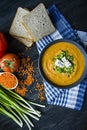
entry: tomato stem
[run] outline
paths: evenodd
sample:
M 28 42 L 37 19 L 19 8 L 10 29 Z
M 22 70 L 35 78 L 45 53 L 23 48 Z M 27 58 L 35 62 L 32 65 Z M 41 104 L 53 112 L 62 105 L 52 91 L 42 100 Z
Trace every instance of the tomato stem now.
M 9 61 L 6 61 L 6 66 L 10 66 L 8 67 L 13 68 L 13 63 Z

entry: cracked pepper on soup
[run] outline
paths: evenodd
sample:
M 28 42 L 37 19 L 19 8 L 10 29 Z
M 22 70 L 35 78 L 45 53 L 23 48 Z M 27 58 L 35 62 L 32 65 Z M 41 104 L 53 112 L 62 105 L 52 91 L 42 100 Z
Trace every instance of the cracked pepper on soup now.
M 84 59 L 84 57 L 80 50 L 74 45 L 68 42 L 59 42 L 61 43 L 57 43 L 52 45 L 48 48 L 47 48 L 42 57 L 42 67 L 44 75 L 52 82 L 57 85 L 64 86 L 69 85 L 74 83 L 78 80 L 79 80 L 83 73 L 85 64 Z

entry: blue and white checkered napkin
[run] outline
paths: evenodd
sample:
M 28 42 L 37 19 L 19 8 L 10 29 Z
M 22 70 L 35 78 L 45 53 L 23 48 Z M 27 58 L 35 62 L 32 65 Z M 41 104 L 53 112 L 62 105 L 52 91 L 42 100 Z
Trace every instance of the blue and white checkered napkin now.
M 79 110 L 83 107 L 82 106 L 84 99 L 84 95 L 86 90 L 87 84 L 87 77 L 81 82 L 82 83 L 78 85 L 73 88 L 67 89 L 59 89 L 52 86 L 46 82 L 44 82 L 45 90 L 45 92 L 48 104 L 50 104 L 62 106 L 74 109 Z M 56 40 L 59 39 L 64 38 L 73 40 L 79 43 L 80 45 L 81 41 L 80 38 L 78 36 L 77 31 L 72 29 L 70 25 L 65 19 L 63 16 L 56 7 L 54 4 L 53 6 L 51 6 L 48 10 L 49 15 L 56 29 L 56 31 L 52 34 L 48 36 L 45 37 L 37 42 L 36 43 L 39 54 L 40 54 L 44 47 L 51 42 Z

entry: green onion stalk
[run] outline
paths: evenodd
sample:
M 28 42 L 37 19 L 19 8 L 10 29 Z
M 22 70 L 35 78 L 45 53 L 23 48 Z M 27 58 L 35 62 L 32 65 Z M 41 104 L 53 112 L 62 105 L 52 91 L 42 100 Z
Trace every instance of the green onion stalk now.
M 37 110 L 36 110 L 31 106 L 34 105 L 39 107 L 43 107 L 43 108 L 46 106 L 42 105 L 29 101 L 26 100 L 16 93 L 6 88 L 4 88 L 1 84 L 0 86 L 0 114 L 2 114 L 8 116 L 10 118 L 21 127 L 23 127 L 23 121 L 25 122 L 29 129 L 30 130 L 31 130 L 32 127 L 34 127 L 34 125 L 29 118 L 29 116 L 33 118 L 38 121 L 41 116 L 41 112 Z

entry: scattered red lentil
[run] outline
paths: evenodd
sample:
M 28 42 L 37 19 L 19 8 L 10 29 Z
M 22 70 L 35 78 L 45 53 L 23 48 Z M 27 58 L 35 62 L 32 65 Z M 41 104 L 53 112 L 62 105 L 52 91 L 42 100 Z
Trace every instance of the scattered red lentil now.
M 39 94 L 40 101 L 44 101 L 45 100 L 44 93 L 43 91 L 40 91 Z
M 34 80 L 31 74 L 28 74 L 27 78 L 24 80 L 24 84 L 29 86 L 30 85 L 31 85 Z
M 44 85 L 39 83 L 38 81 L 36 84 L 35 90 L 38 90 L 39 94 L 38 94 L 40 101 L 44 101 L 45 100 L 44 91 Z
M 25 95 L 27 91 L 27 88 L 25 87 L 21 89 L 22 88 L 17 87 L 15 90 L 16 92 L 22 96 L 26 96 Z
M 38 91 L 38 94 L 40 101 L 44 101 L 45 100 L 44 91 L 44 85 L 37 82 L 39 81 L 36 79 L 35 81 L 33 75 L 34 73 L 33 63 L 30 64 L 30 57 L 29 56 L 25 58 L 24 55 L 24 53 L 22 53 L 19 55 L 21 58 L 20 57 L 21 65 L 18 70 L 18 74 L 17 75 L 19 83 L 18 87 L 15 89 L 15 93 L 16 92 L 22 96 L 26 96 L 25 95 L 28 90 L 26 87 L 26 86 L 30 86 L 34 81 L 36 82 L 35 90 Z M 32 95 L 32 91 L 30 90 L 29 91 Z M 22 77 L 26 76 L 25 77 L 25 78 Z M 26 49 L 27 51 L 27 48 Z
M 15 89 L 15 93 L 16 92 L 22 96 L 25 96 L 26 92 L 28 91 L 26 87 L 26 86 L 30 86 L 34 81 L 33 74 L 34 71 L 33 66 L 34 65 L 30 64 L 30 57 L 29 56 L 25 58 L 24 55 L 24 53 L 21 53 L 20 56 L 21 56 L 20 61 L 21 59 L 21 65 L 18 70 L 18 74 L 17 75 L 19 83 L 18 87 Z M 24 78 L 25 75 L 26 78 Z

